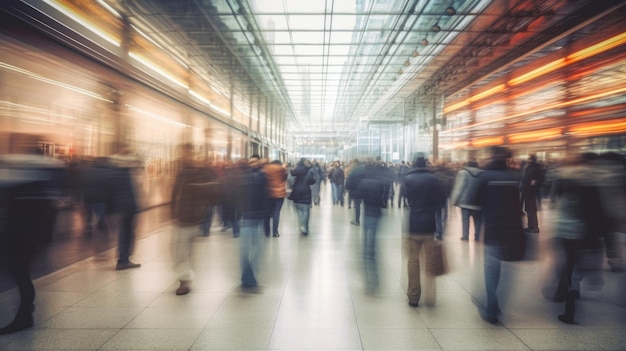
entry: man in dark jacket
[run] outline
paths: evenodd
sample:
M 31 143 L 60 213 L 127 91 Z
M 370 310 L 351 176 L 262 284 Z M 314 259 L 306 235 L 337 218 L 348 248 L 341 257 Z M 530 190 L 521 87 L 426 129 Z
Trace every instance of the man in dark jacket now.
M 248 161 L 248 167 L 244 174 L 244 182 L 241 186 L 243 199 L 241 209 L 240 258 L 242 288 L 247 289 L 253 289 L 257 287 L 257 282 L 254 271 L 257 269 L 260 263 L 262 251 L 262 227 L 268 208 L 270 195 L 266 175 L 262 172 L 258 157 L 253 156 Z
M 530 155 L 529 157 L 527 166 L 523 170 L 522 178 L 520 186 L 520 197 L 527 217 L 528 225 L 525 230 L 530 233 L 539 233 L 538 220 L 537 216 L 539 191 L 542 175 L 542 171 L 535 155 Z
M 118 248 L 118 261 L 116 267 L 117 270 L 123 270 L 142 266 L 129 260 L 132 252 L 135 239 L 135 218 L 139 208 L 138 190 L 135 185 L 134 174 L 135 170 L 141 167 L 141 161 L 131 152 L 129 148 L 125 148 L 121 153 L 113 155 L 109 158 L 110 170 L 112 205 L 113 212 L 118 214 L 120 218 Z
M 384 196 L 385 188 L 388 179 L 384 168 L 372 163 L 367 163 L 365 167 L 365 173 L 364 177 L 360 182 L 358 190 L 363 196 L 364 211 L 363 222 L 363 251 L 364 269 L 366 284 L 368 291 L 373 292 L 378 288 L 379 283 L 377 262 L 376 261 L 376 240 L 383 204 L 381 200 Z
M 511 245 L 513 238 L 523 231 L 521 220 L 521 209 L 519 199 L 519 178 L 514 170 L 507 168 L 506 160 L 507 150 L 501 147 L 495 147 L 491 149 L 492 160 L 485 170 L 479 177 L 479 184 L 477 198 L 478 205 L 482 207 L 485 230 L 484 239 L 484 269 L 487 300 L 486 310 L 479 310 L 483 319 L 493 324 L 497 323 L 497 316 L 500 311 L 497 299 L 497 290 L 500 278 L 501 262 L 505 257 L 507 250 Z
M 302 235 L 308 235 L 309 231 L 309 218 L 312 199 L 311 186 L 315 183 L 315 179 L 311 169 L 312 166 L 309 160 L 302 158 L 290 173 L 295 179 L 292 191 L 289 197 L 289 199 L 293 201 L 299 218 L 300 231 Z
M 408 287 L 407 294 L 410 306 L 417 307 L 421 296 L 420 256 L 424 262 L 426 254 L 432 252 L 435 241 L 434 234 L 436 230 L 436 213 L 443 205 L 445 201 L 445 195 L 439 179 L 426 167 L 426 158 L 420 153 L 416 158 L 414 164 L 415 168 L 408 171 L 403 181 L 410 207 L 410 212 L 408 226 L 408 234 L 405 239 L 405 243 L 408 254 Z M 428 289 L 427 298 L 429 304 L 434 304 L 435 294 L 435 281 L 433 275 L 427 274 L 425 283 Z M 419 255 L 423 248 L 425 255 Z
M 351 200 L 353 200 L 355 212 L 355 219 L 351 221 L 351 224 L 358 226 L 360 225 L 361 203 L 362 203 L 363 195 L 359 189 L 359 185 L 361 181 L 365 175 L 365 168 L 363 164 L 357 159 L 355 159 L 347 178 L 345 185 L 345 189 L 349 192 Z
M 328 174 L 332 188 L 333 205 L 339 205 L 344 206 L 344 199 L 343 192 L 344 188 L 345 176 L 344 171 L 339 161 L 334 161 L 333 166 Z

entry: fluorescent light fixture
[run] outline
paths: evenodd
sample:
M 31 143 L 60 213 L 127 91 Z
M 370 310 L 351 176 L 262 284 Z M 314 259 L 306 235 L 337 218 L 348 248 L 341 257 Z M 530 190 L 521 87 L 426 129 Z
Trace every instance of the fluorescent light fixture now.
M 0 68 L 8 69 L 9 70 L 26 75 L 30 78 L 34 79 L 70 90 L 99 100 L 108 102 L 112 104 L 112 101 L 107 99 L 96 93 L 91 92 L 87 90 L 64 83 L 49 79 L 30 71 L 1 62 L 0 63 Z
M 184 88 L 188 90 L 189 88 L 185 83 L 181 82 L 170 74 L 140 55 L 131 51 L 129 54 L 130 57 L 141 63 L 160 75 L 179 86 Z
M 65 8 L 61 5 L 54 1 L 50 0 L 42 0 L 46 3 L 73 20 L 92 32 L 100 37 L 106 41 L 118 47 L 121 45 L 120 41 L 112 37 L 98 28 L 87 22 L 71 11 Z
M 143 115 L 152 119 L 156 120 L 170 124 L 180 127 L 190 127 L 189 125 L 175 121 L 173 120 L 156 114 L 136 107 L 126 104 L 129 110 L 137 112 Z

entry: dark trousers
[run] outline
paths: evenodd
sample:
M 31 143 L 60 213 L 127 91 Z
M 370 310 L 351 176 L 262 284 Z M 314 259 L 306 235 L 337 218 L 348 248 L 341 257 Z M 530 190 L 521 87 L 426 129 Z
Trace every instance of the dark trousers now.
M 524 209 L 526 213 L 528 222 L 528 229 L 535 230 L 539 229 L 538 225 L 537 210 L 537 200 L 536 196 L 532 195 L 524 196 Z
M 121 213 L 120 218 L 119 228 L 118 249 L 118 263 L 128 263 L 130 255 L 131 255 L 134 241 L 135 233 L 135 211 L 129 211 Z
M 264 231 L 266 236 L 269 236 L 271 234 L 277 234 L 278 232 L 279 222 L 280 218 L 280 214 L 284 200 L 284 198 L 269 198 L 269 207 L 268 212 L 264 220 Z M 272 221 L 272 231 L 270 234 L 270 221 Z

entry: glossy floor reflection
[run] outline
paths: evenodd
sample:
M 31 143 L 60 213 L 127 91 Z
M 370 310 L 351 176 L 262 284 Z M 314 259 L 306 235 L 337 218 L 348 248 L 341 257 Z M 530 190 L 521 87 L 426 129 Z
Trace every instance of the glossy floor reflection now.
M 287 202 L 283 207 L 280 238 L 265 238 L 263 263 L 258 278 L 262 289 L 252 294 L 239 288 L 238 239 L 214 226 L 210 237 L 197 237 L 194 248 L 194 268 L 197 275 L 190 294 L 177 297 L 174 292 L 178 285 L 171 268 L 170 243 L 173 229 L 168 223 L 138 239 L 133 260 L 143 263 L 141 269 L 114 271 L 114 250 L 89 258 L 36 280 L 37 294 L 36 327 L 30 330 L 0 337 L 0 350 L 364 350 L 624 350 L 626 346 L 626 301 L 625 273 L 603 272 L 605 285 L 598 291 L 582 290 L 575 325 L 567 325 L 556 320 L 564 306 L 544 299 L 541 293 L 550 259 L 543 250 L 536 261 L 505 264 L 501 291 L 503 316 L 499 325 L 491 325 L 480 318 L 471 298 L 483 300 L 482 242 L 460 241 L 460 220 L 458 211 L 452 210 L 444 239 L 451 272 L 437 279 L 437 300 L 435 306 L 408 307 L 405 292 L 406 274 L 401 237 L 401 224 L 408 211 L 396 207 L 385 210 L 378 241 L 381 288 L 375 294 L 367 293 L 362 274 L 360 228 L 349 224 L 354 210 L 331 205 L 329 188 L 323 188 L 322 205 L 312 209 L 309 237 L 300 236 L 294 209 Z M 4 325 L 10 321 L 15 299 L 15 290 L 0 294 L 0 323 Z M 543 239 L 549 236 L 549 209 L 540 213 Z

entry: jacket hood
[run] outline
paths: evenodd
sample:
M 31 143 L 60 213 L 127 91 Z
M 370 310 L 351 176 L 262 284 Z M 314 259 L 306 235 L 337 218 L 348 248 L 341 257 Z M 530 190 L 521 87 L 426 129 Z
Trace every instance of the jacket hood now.
M 474 167 L 470 167 L 469 166 L 462 168 L 467 171 L 471 176 L 476 177 L 483 171 L 482 169 Z

